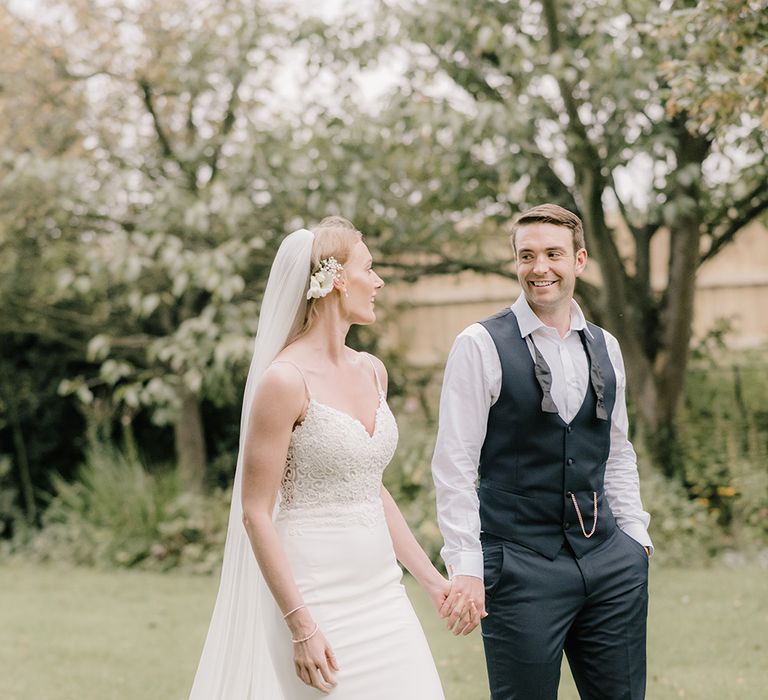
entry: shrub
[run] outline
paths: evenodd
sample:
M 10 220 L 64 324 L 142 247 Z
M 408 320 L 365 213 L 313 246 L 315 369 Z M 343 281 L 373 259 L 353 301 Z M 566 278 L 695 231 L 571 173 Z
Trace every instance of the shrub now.
M 37 560 L 62 560 L 85 565 L 167 569 L 179 566 L 198 571 L 211 571 L 219 565 L 225 535 L 229 500 L 228 495 L 218 490 L 211 498 L 183 492 L 174 472 L 150 474 L 138 458 L 129 456 L 107 443 L 91 443 L 77 481 L 69 483 L 60 478 L 55 480 L 55 493 L 44 515 L 42 530 L 33 536 L 26 549 L 28 554 Z
M 751 550 L 765 546 L 768 536 L 768 395 L 768 377 L 762 363 L 750 365 L 736 364 L 726 367 L 697 367 L 690 372 L 685 404 L 680 420 L 680 439 L 685 463 L 684 482 L 690 497 L 707 510 L 722 530 L 722 547 Z

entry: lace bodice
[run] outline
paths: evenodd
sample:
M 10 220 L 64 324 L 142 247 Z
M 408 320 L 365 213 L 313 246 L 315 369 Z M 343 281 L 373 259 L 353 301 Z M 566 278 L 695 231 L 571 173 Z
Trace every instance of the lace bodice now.
M 373 432 L 370 436 L 362 423 L 348 414 L 311 398 L 303 422 L 294 429 L 289 446 L 286 466 L 281 483 L 280 517 L 295 521 L 329 524 L 363 523 L 370 524 L 379 520 L 382 514 L 380 492 L 382 475 L 394 452 L 398 438 L 396 422 L 380 390 Z

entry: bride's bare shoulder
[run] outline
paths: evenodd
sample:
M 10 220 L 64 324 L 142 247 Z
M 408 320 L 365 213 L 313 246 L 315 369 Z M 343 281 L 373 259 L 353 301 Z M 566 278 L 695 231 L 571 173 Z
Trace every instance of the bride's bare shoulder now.
M 386 391 L 388 382 L 388 375 L 385 364 L 376 356 L 370 353 L 365 352 L 359 354 L 366 356 L 370 361 L 372 363 L 383 389 Z
M 299 365 L 286 359 L 282 359 L 278 356 L 267 368 L 261 378 L 257 391 L 259 399 L 276 400 L 283 402 L 287 399 L 291 402 L 295 399 L 300 403 L 306 393 L 305 382 Z
M 279 434 L 283 428 L 287 430 L 295 424 L 305 412 L 308 399 L 307 393 L 302 376 L 296 368 L 287 363 L 273 362 L 264 372 L 255 390 L 250 417 L 251 425 L 269 433 Z

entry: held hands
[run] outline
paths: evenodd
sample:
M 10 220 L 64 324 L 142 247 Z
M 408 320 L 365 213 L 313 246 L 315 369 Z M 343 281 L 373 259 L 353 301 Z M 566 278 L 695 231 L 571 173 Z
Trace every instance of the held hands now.
M 442 576 L 435 572 L 436 576 L 434 581 L 424 587 L 433 605 L 439 614 L 441 614 L 442 607 L 451 590 L 451 583 Z
M 309 615 L 305 609 L 296 614 L 296 619 L 289 622 L 294 650 L 294 664 L 297 675 L 306 684 L 327 694 L 337 685 L 334 673 L 340 670 L 330 645 L 322 633 Z
M 485 607 L 485 591 L 483 581 L 475 576 L 458 575 L 453 577 L 450 591 L 439 611 L 441 617 L 447 618 L 448 629 L 455 635 L 466 635 L 473 631 L 482 618 L 488 616 Z

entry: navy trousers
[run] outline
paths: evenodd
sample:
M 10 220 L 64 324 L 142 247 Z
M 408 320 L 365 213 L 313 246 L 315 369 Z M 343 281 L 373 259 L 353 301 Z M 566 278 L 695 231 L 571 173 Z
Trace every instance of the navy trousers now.
M 519 544 L 483 535 L 487 617 L 481 623 L 492 700 L 556 700 L 564 650 L 582 700 L 643 700 L 645 693 L 648 556 L 640 544 L 617 528 L 612 536 L 578 560 L 565 544 L 553 561 Z

